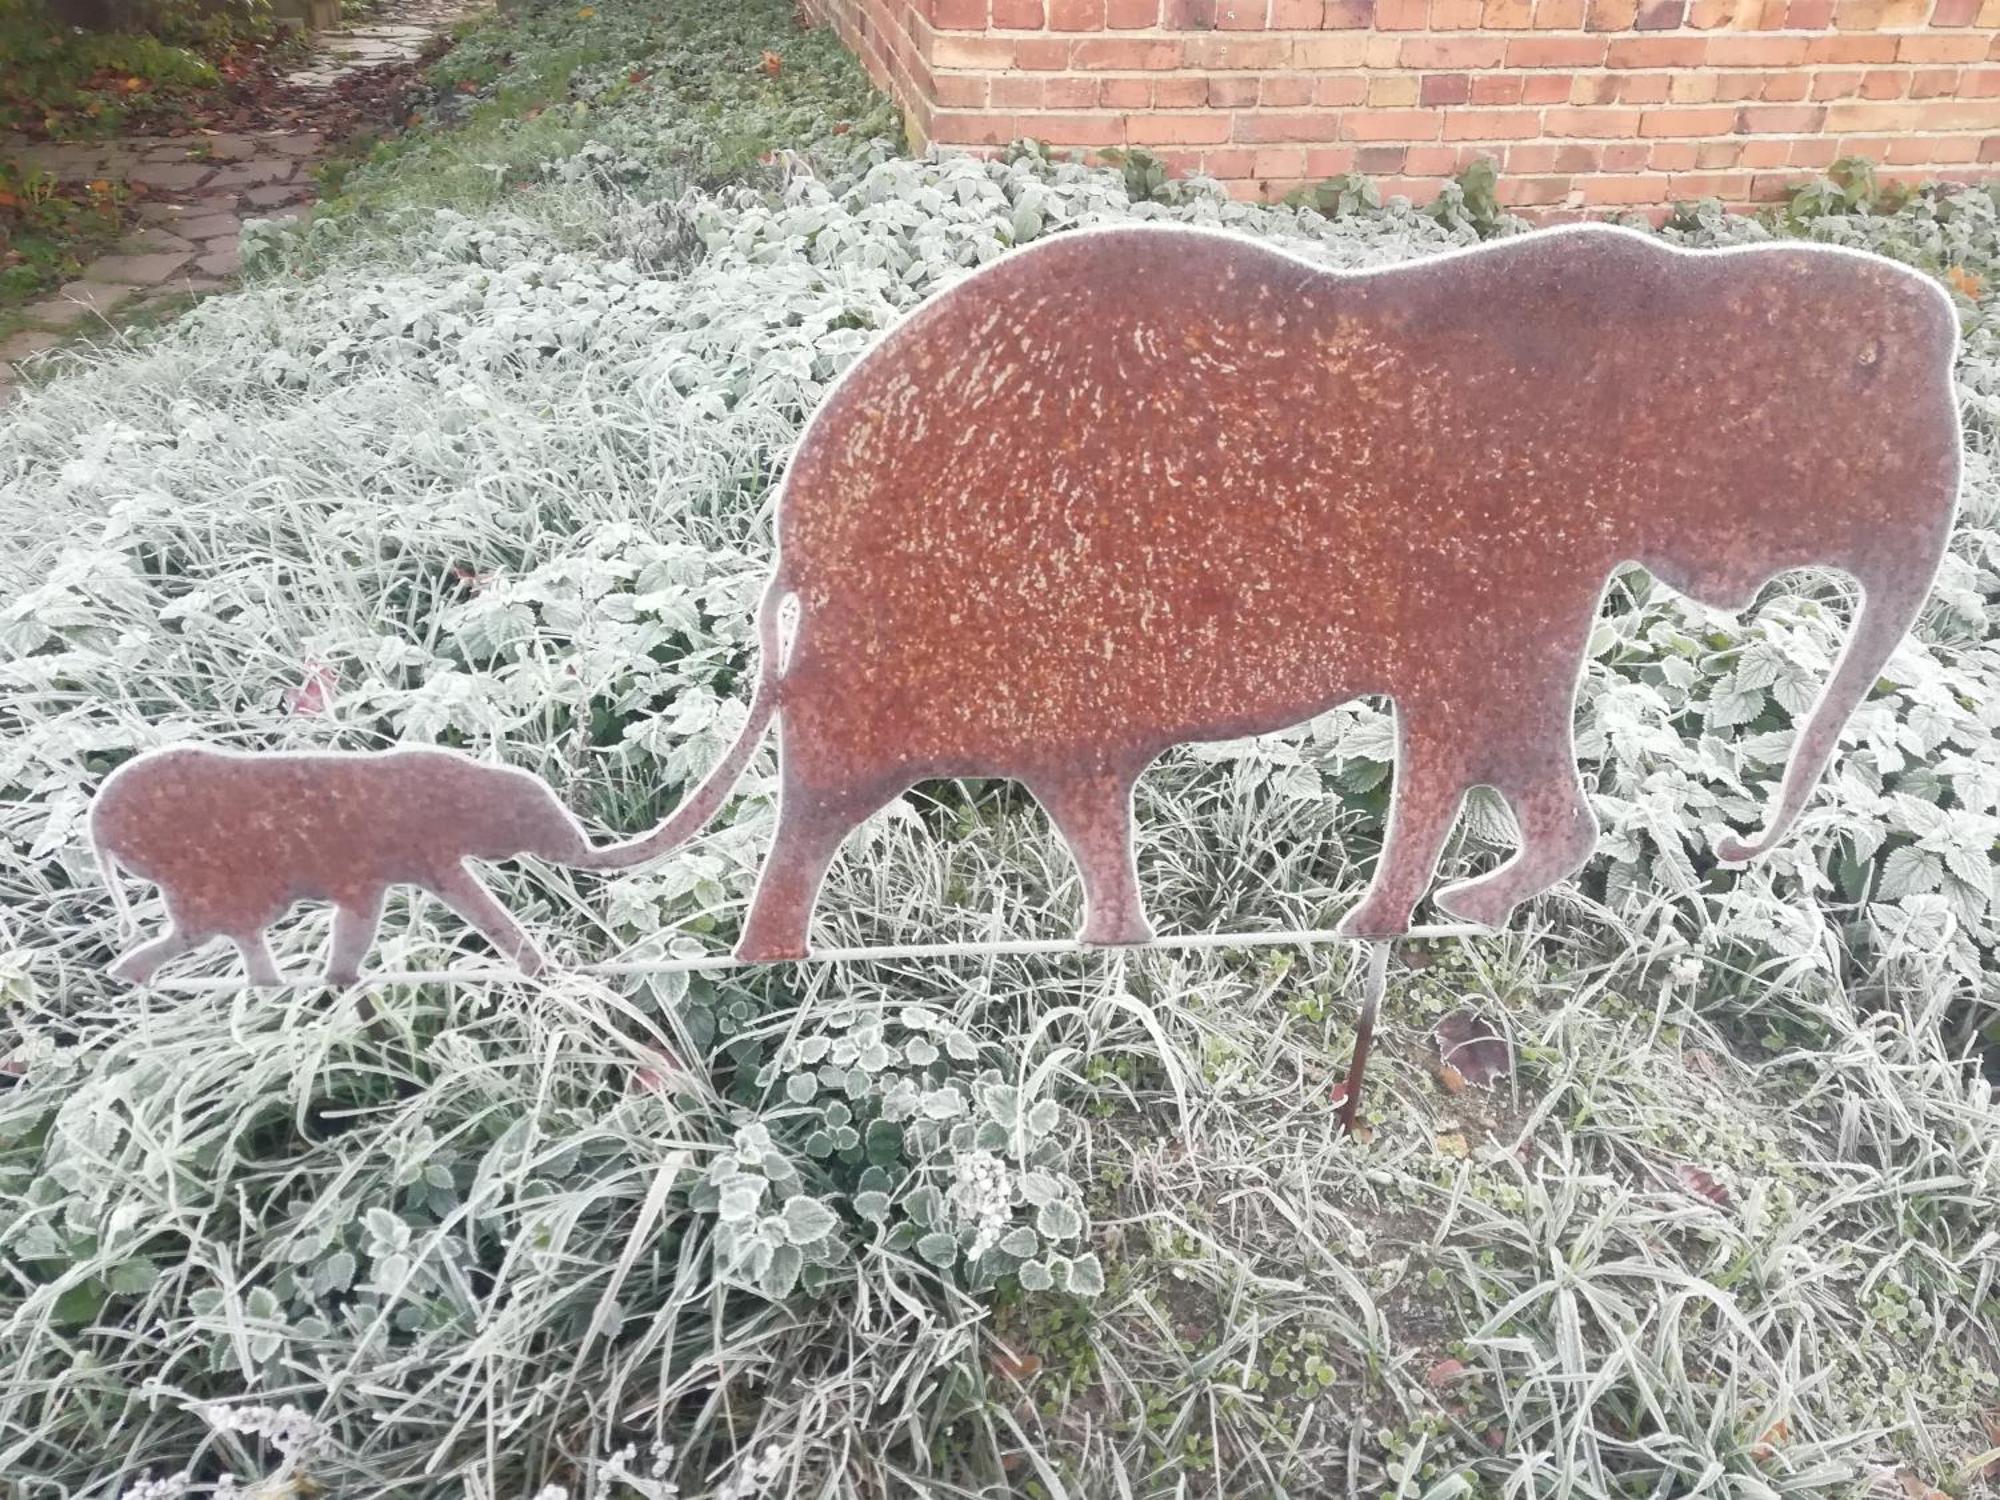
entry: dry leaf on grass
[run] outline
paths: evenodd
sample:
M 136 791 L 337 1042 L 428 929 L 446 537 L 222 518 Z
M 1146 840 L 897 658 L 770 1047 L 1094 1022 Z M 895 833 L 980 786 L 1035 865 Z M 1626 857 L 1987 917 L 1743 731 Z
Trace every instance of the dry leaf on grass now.
M 1729 1207 L 1733 1200 L 1729 1190 L 1712 1174 L 1704 1169 L 1689 1165 L 1682 1165 L 1675 1168 L 1676 1179 L 1687 1192 L 1702 1197 L 1718 1207 Z
M 1512 1069 L 1511 1051 L 1505 1038 L 1483 1017 L 1470 1009 L 1460 1009 L 1445 1017 L 1436 1028 L 1441 1078 L 1447 1090 L 1456 1093 L 1468 1086 L 1491 1088 L 1498 1080 L 1510 1076 Z

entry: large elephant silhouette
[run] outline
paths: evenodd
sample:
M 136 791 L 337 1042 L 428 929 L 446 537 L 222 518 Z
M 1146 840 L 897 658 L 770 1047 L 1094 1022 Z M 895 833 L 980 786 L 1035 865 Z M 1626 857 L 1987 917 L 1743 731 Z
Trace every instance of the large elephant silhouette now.
M 1147 226 L 1067 233 L 999 260 L 922 306 L 849 371 L 807 426 L 778 500 L 779 561 L 760 613 L 761 670 L 744 733 L 712 774 L 652 833 L 591 856 L 598 868 L 638 863 L 674 846 L 713 816 L 774 716 L 782 734 L 780 818 L 737 953 L 757 961 L 803 955 L 816 891 L 841 839 L 868 814 L 921 779 L 962 775 L 1018 777 L 1047 809 L 1082 869 L 1086 943 L 1147 939 L 1129 832 L 1134 778 L 1169 745 L 1278 731 L 1364 693 L 1394 699 L 1398 752 L 1388 836 L 1369 892 L 1342 924 L 1351 937 L 1405 932 L 1469 787 L 1493 786 L 1515 809 L 1523 843 L 1500 869 L 1438 892 L 1445 913 L 1487 924 L 1577 869 L 1598 833 L 1576 770 L 1570 727 L 1586 644 L 1609 575 L 1631 560 L 1700 602 L 1738 609 L 1781 570 L 1827 564 L 1853 575 L 1865 592 L 1845 653 L 1800 733 L 1765 833 L 1718 846 L 1723 859 L 1750 858 L 1786 833 L 1833 752 L 1840 730 L 1917 614 L 1952 528 L 1962 447 L 1950 376 L 1957 322 L 1946 294 L 1922 274 L 1867 253 L 1797 244 L 1690 253 L 1636 232 L 1596 226 L 1550 229 L 1395 268 L 1342 274 L 1231 234 Z
M 88 827 L 108 888 L 117 899 L 119 866 L 160 885 L 169 917 L 168 930 L 122 956 L 111 972 L 132 983 L 146 984 L 160 964 L 220 935 L 239 947 L 254 985 L 283 983 L 264 938 L 267 926 L 300 900 L 326 900 L 336 907 L 326 981 L 352 985 L 378 927 L 387 888 L 415 884 L 440 898 L 526 973 L 536 973 L 545 961 L 533 942 L 463 861 L 533 854 L 557 863 L 582 864 L 593 854 L 582 828 L 544 782 L 527 772 L 428 747 L 366 753 L 244 753 L 203 746 L 173 746 L 144 753 L 114 770 L 93 800 Z

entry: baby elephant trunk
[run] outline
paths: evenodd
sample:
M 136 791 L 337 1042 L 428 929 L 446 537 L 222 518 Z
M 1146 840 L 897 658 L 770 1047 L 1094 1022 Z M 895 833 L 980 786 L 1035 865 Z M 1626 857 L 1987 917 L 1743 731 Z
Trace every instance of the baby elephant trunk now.
M 1921 609 L 1942 549 L 1941 545 L 1926 557 L 1913 557 L 1899 565 L 1880 568 L 1864 585 L 1864 599 L 1846 648 L 1823 694 L 1796 737 L 1779 795 L 1763 831 L 1750 841 L 1727 836 L 1716 843 L 1716 855 L 1725 862 L 1744 862 L 1764 854 L 1786 836 L 1825 771 L 1848 719 L 1866 698 Z

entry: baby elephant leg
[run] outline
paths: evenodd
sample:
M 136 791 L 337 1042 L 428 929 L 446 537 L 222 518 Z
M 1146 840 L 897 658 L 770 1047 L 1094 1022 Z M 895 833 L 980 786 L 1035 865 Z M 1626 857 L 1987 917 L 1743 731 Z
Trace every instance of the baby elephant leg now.
M 114 977 L 137 986 L 145 986 L 162 963 L 199 945 L 175 923 L 162 935 L 127 952 L 111 967 L 110 972 Z
M 461 865 L 451 868 L 432 888 L 435 894 L 484 936 L 524 974 L 534 976 L 546 965 L 543 955 L 505 909 L 476 876 Z
M 243 933 L 230 935 L 245 961 L 250 984 L 254 987 L 271 988 L 282 986 L 285 982 L 271 955 L 262 928 L 253 928 Z
M 1030 787 L 1059 830 L 1079 869 L 1084 886 L 1085 920 L 1077 938 L 1085 944 L 1124 945 L 1148 942 L 1153 936 L 1138 889 L 1131 814 L 1132 777 L 1110 774 L 1033 782 Z
M 1488 926 L 1502 926 L 1513 908 L 1571 875 L 1592 855 L 1598 839 L 1598 823 L 1581 786 L 1567 744 L 1534 769 L 1497 785 L 1514 811 L 1522 839 L 1520 850 L 1502 866 L 1480 877 L 1441 888 L 1434 899 L 1438 907 L 1455 918 Z

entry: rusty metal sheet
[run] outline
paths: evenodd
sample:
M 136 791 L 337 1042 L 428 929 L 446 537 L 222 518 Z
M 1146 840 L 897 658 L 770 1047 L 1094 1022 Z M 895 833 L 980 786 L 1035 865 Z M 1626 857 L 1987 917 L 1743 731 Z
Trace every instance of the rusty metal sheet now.
M 253 984 L 276 985 L 282 981 L 264 938 L 269 925 L 302 899 L 331 902 L 335 909 L 327 982 L 353 984 L 374 936 L 389 886 L 416 885 L 440 898 L 528 974 L 545 962 L 537 948 L 463 861 L 530 855 L 572 864 L 590 856 L 585 833 L 544 782 L 524 771 L 488 764 L 445 750 L 417 748 L 375 753 L 241 753 L 203 746 L 175 746 L 145 753 L 114 770 L 92 802 L 90 837 L 114 897 L 121 868 L 160 886 L 169 918 L 168 930 L 124 955 L 112 969 L 118 977 L 144 985 L 162 963 L 220 936 L 240 949 Z
M 1583 864 L 1598 835 L 1576 768 L 1570 726 L 1585 648 L 1608 576 L 1629 559 L 1702 602 L 1737 609 L 1780 570 L 1830 564 L 1866 591 L 1847 651 L 1802 729 L 1766 832 L 1717 847 L 1723 859 L 1749 859 L 1786 833 L 1832 754 L 1841 728 L 1918 612 L 1950 534 L 1961 455 L 1951 373 L 1957 326 L 1947 296 L 1920 273 L 1866 253 L 1798 243 L 1696 253 L 1604 225 L 1551 229 L 1388 270 L 1336 273 L 1228 233 L 1144 226 L 1066 233 L 1001 259 L 923 305 L 848 372 L 807 426 L 778 502 L 779 559 L 759 618 L 763 663 L 747 727 L 720 767 L 654 833 L 594 857 L 603 868 L 652 858 L 698 829 L 720 805 L 773 718 L 781 733 L 781 813 L 737 953 L 753 961 L 802 956 L 822 874 L 850 829 L 919 779 L 969 775 L 1020 778 L 1049 812 L 1083 872 L 1085 942 L 1121 945 L 1149 936 L 1130 840 L 1134 779 L 1169 745 L 1278 731 L 1364 693 L 1394 699 L 1398 751 L 1387 839 L 1370 889 L 1342 926 L 1351 937 L 1389 937 L 1407 931 L 1467 789 L 1491 785 L 1513 806 L 1523 845 L 1500 869 L 1436 893 L 1451 917 L 1491 925 Z
M 542 957 L 462 861 L 528 854 L 584 868 L 619 869 L 663 855 L 715 814 L 775 719 L 782 739 L 779 823 L 737 951 L 749 962 L 800 957 L 827 864 L 855 825 L 920 779 L 968 775 L 1019 778 L 1048 811 L 1082 870 L 1085 942 L 1126 945 L 1149 937 L 1130 838 L 1134 780 L 1170 745 L 1278 731 L 1364 693 L 1394 700 L 1398 749 L 1388 834 L 1371 886 L 1341 931 L 1370 939 L 1406 932 L 1468 788 L 1491 785 L 1514 807 L 1523 847 L 1500 869 L 1436 893 L 1448 915 L 1487 925 L 1577 869 L 1598 832 L 1577 776 L 1570 724 L 1586 645 L 1608 575 L 1629 559 L 1701 601 L 1737 609 L 1774 573 L 1813 563 L 1845 569 L 1866 591 L 1847 650 L 1800 732 L 1766 832 L 1717 846 L 1724 860 L 1751 858 L 1784 835 L 1925 596 L 1952 527 L 1960 459 L 1950 301 L 1922 275 L 1865 253 L 1795 244 L 1695 253 L 1605 226 L 1550 230 L 1388 270 L 1333 273 L 1241 236 L 1153 226 L 1066 233 L 1000 260 L 926 303 L 848 371 L 806 428 L 778 501 L 779 557 L 757 617 L 761 666 L 746 727 L 721 763 L 658 829 L 597 849 L 540 781 L 439 750 L 252 756 L 187 746 L 145 754 L 109 777 L 90 815 L 99 856 L 163 887 L 170 930 L 121 958 L 116 972 L 143 983 L 162 962 L 215 935 L 239 945 L 256 983 L 278 982 L 263 930 L 298 899 L 336 905 L 330 979 L 354 981 L 392 883 L 431 890 L 530 972 Z

